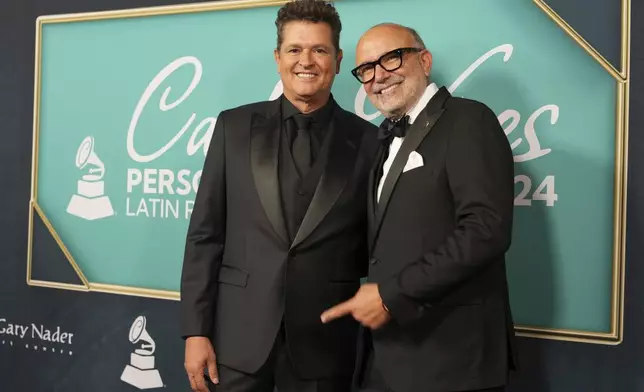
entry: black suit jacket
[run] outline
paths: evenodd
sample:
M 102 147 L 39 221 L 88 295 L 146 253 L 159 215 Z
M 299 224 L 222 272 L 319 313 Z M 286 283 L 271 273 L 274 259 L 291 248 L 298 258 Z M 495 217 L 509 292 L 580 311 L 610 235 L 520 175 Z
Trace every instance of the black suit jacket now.
M 503 130 L 493 112 L 481 103 L 452 96 L 442 87 L 415 120 L 398 153 L 386 178 L 379 203 L 374 200 L 377 183 L 372 170 L 369 195 L 371 257 L 368 280 L 378 284 L 381 296 L 392 317 L 391 321 L 381 329 L 365 331 L 358 375 L 362 376 L 365 354 L 373 344 L 375 363 L 390 388 L 397 392 L 476 390 L 504 384 L 509 368 L 514 367 L 513 324 L 509 304 L 504 255 L 510 246 L 513 216 L 514 180 L 512 151 Z M 419 152 L 424 161 L 424 166 L 402 172 L 411 151 Z
M 368 264 L 366 198 L 369 168 L 377 150 L 377 127 L 335 105 L 330 127 L 331 139 L 327 162 L 309 207 L 294 240 L 289 240 L 281 205 L 278 172 L 281 118 L 279 99 L 244 106 L 222 112 L 218 118 L 206 159 L 188 230 L 181 284 L 181 333 L 183 337 L 198 335 L 212 337 L 219 364 L 249 373 L 255 372 L 266 360 L 284 319 L 288 349 L 297 373 L 307 379 L 349 375 L 354 371 L 358 325 L 350 319 L 327 325 L 321 323 L 320 314 L 326 309 L 353 296 L 366 273 Z

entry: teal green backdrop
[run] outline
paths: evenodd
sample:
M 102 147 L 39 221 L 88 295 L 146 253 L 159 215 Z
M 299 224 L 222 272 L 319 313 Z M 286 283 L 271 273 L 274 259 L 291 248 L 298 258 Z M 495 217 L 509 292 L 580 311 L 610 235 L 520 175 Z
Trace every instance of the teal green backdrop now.
M 37 166 L 37 202 L 89 282 L 177 292 L 186 230 L 206 150 L 219 112 L 230 107 L 277 97 L 282 89 L 273 56 L 276 7 L 264 7 L 241 10 L 222 10 L 194 13 L 43 24 Z M 377 124 L 383 120 L 349 72 L 355 61 L 355 44 L 361 33 L 374 24 L 390 20 L 417 28 L 434 57 L 433 79 L 456 95 L 486 102 L 497 114 L 512 145 L 516 164 L 516 220 L 512 247 L 508 257 L 508 275 L 516 324 L 595 333 L 610 333 L 612 311 L 615 154 L 616 84 L 613 78 L 530 1 L 462 1 L 459 8 L 439 0 L 381 0 L 337 2 L 344 26 L 341 42 L 345 55 L 332 92 L 340 105 Z

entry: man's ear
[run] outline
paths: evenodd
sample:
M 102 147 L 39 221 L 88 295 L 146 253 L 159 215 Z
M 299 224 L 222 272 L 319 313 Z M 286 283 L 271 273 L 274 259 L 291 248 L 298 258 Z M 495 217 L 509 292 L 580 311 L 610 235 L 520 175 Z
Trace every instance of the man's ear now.
M 279 66 L 280 62 L 279 49 L 275 48 L 277 49 L 274 49 L 274 58 L 277 66 L 278 72 L 279 74 Z
M 424 71 L 425 75 L 429 77 L 431 70 L 433 62 L 433 57 L 430 51 L 426 50 L 425 50 L 421 53 L 420 57 L 421 65 Z
M 343 58 L 343 52 L 340 48 L 340 50 L 338 50 L 336 57 L 336 74 L 340 74 L 341 62 Z

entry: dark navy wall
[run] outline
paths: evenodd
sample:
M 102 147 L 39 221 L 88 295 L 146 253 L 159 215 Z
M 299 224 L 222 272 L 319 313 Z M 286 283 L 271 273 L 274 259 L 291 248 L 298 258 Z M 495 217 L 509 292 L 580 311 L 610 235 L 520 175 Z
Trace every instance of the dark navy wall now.
M 620 69 L 621 16 L 621 10 L 622 0 L 543 0 L 548 5 L 558 14 L 576 31 L 609 61 L 616 69 Z M 634 3 L 639 0 L 630 0 Z

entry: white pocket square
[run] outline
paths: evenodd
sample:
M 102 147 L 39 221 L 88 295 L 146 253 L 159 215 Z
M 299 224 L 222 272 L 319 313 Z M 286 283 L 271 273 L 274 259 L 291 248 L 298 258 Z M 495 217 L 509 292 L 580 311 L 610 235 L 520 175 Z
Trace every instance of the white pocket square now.
M 421 155 L 417 152 L 416 151 L 412 151 L 409 155 L 407 162 L 403 170 L 403 173 L 416 168 L 421 167 L 424 165 L 423 159 Z

